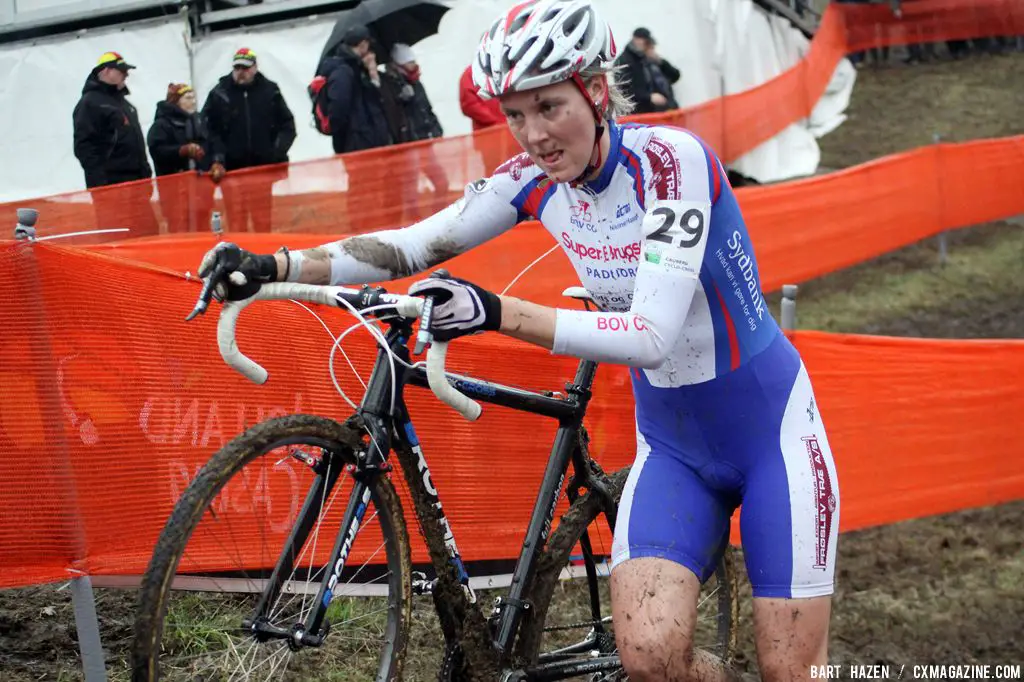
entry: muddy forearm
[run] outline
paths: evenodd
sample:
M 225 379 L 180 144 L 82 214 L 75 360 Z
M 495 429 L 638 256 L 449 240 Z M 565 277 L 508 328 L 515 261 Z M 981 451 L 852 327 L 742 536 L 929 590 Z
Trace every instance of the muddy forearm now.
M 360 235 L 318 247 L 275 254 L 278 267 L 278 280 L 323 285 L 359 284 L 397 279 L 413 275 L 444 262 L 463 251 L 449 240 L 439 239 L 420 249 L 404 248 L 381 236 L 373 235 Z
M 517 221 L 517 214 L 509 199 L 518 187 L 504 176 L 501 192 L 490 186 L 500 181 L 492 180 L 482 188 L 475 184 L 469 187 L 460 201 L 409 227 L 353 236 L 314 248 L 277 254 L 278 279 L 313 284 L 353 285 L 394 280 L 411 276 L 435 267 L 513 227 Z
M 279 251 L 275 255 L 277 266 L 277 281 L 285 281 L 324 285 L 330 284 L 331 266 L 329 255 L 323 246 L 315 248 L 288 252 Z
M 532 303 L 511 297 L 501 296 L 501 320 L 500 333 L 540 346 L 549 350 L 553 348 L 556 318 L 556 309 Z

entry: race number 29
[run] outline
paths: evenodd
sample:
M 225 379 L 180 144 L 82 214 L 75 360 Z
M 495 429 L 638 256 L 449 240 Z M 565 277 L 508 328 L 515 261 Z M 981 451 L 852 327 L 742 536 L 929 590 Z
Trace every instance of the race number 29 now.
M 644 217 L 643 228 L 646 237 L 645 254 L 645 261 L 674 269 L 698 272 L 703 258 L 710 224 L 710 202 L 675 200 L 658 202 Z
M 680 215 L 676 210 L 667 206 L 660 206 L 650 213 L 663 221 L 647 238 L 682 248 L 692 248 L 700 242 L 706 228 L 704 213 L 699 208 L 689 208 Z M 676 235 L 667 234 L 675 226 L 679 228 Z

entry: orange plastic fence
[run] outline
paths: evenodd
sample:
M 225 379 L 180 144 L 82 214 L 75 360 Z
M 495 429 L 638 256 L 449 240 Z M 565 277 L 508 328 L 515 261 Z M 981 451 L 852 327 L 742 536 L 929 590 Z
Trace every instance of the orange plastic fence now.
M 1024 136 L 955 144 L 940 144 L 887 157 L 835 173 L 779 185 L 737 189 L 737 195 L 756 247 L 763 288 L 770 292 L 785 283 L 798 283 L 855 264 L 946 230 L 1024 214 Z M 501 292 L 523 269 L 556 244 L 550 234 L 536 222 L 527 222 L 500 237 L 448 262 L 447 267 L 453 272 Z M 166 236 L 90 246 L 95 251 L 146 262 L 183 273 L 194 268 L 214 240 L 208 232 L 184 236 Z M 579 282 L 563 253 L 555 252 L 543 259 L 511 288 L 508 293 L 547 305 L 561 305 L 560 291 Z M 233 234 L 235 241 L 257 252 L 274 252 L 283 242 L 292 249 L 316 246 L 328 239 L 322 234 Z M 409 280 L 388 286 L 402 291 Z
M 130 228 L 130 238 L 209 229 L 212 208 L 224 213 L 226 229 L 236 233 L 265 231 L 344 234 L 408 224 L 448 203 L 466 183 L 485 175 L 518 150 L 504 126 L 469 135 L 411 144 L 306 162 L 230 173 L 217 193 L 208 177 L 185 174 L 137 183 L 34 200 L 32 204 L 44 212 L 42 234 L 120 227 Z M 1024 5 L 1016 0 L 906 0 L 902 19 L 894 16 L 886 5 L 829 5 L 806 57 L 785 73 L 753 89 L 669 113 L 646 115 L 632 119 L 685 126 L 703 137 L 726 161 L 733 160 L 808 115 L 825 89 L 838 61 L 845 53 L 875 45 L 984 36 L 1024 34 Z M 117 240 L 124 235 L 107 235 L 75 241 L 79 243 Z M 0 204 L 0 215 L 11 214 L 16 204 Z
M 185 325 L 183 316 L 197 290 L 196 283 L 115 259 L 51 245 L 0 244 L 0 310 L 8 330 L 0 339 L 0 555 L 0 588 L 63 579 L 79 571 L 97 574 L 136 574 L 143 570 L 157 535 L 179 493 L 209 455 L 244 427 L 271 415 L 300 411 L 342 418 L 349 411 L 330 387 L 326 364 L 331 341 L 309 313 L 288 302 L 255 306 L 241 318 L 239 344 L 270 370 L 270 383 L 258 388 L 223 365 L 215 350 L 214 315 Z M 1024 342 L 967 342 L 889 339 L 797 332 L 794 338 L 809 367 L 837 460 L 844 499 L 842 528 L 850 529 L 1024 496 L 1024 481 L 1012 428 L 1024 407 Z M 410 408 L 463 553 L 470 561 L 516 556 L 555 424 L 490 406 L 476 425 L 463 422 L 426 392 L 410 389 Z M 530 388 L 557 388 L 572 375 L 574 362 L 500 337 L 480 337 L 454 346 L 450 365 L 456 370 Z M 607 366 L 600 369 L 588 421 L 595 457 L 609 470 L 629 463 L 633 454 L 631 393 L 625 369 Z M 289 510 L 295 493 L 287 482 L 279 488 L 234 489 L 230 513 L 247 520 L 260 505 Z M 369 340 L 359 337 L 346 347 L 364 374 L 371 360 Z M 339 310 L 321 310 L 333 330 L 348 322 Z M 353 377 L 339 373 L 344 389 L 360 396 Z M 257 530 L 280 535 L 283 521 L 271 516 L 269 528 Z M 426 559 L 417 539 L 415 559 Z

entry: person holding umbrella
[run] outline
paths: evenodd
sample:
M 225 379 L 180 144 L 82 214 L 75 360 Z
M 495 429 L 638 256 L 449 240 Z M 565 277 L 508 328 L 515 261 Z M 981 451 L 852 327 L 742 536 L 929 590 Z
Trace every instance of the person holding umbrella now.
M 384 112 L 380 84 L 375 55 L 371 48 L 371 34 L 365 25 L 355 25 L 350 27 L 333 53 L 322 62 L 318 72 L 327 77 L 328 117 L 330 121 L 334 153 L 345 153 L 385 146 L 392 142 Z

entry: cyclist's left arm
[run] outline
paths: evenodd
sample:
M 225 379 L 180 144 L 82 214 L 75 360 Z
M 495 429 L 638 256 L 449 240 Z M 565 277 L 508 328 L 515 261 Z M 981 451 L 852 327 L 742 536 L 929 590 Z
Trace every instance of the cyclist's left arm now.
M 519 222 L 519 215 L 511 200 L 520 189 L 508 175 L 502 174 L 469 184 L 460 200 L 426 219 L 405 228 L 379 231 L 350 237 L 314 248 L 277 255 L 278 273 L 288 273 L 288 280 L 317 284 L 357 284 L 391 280 L 409 276 L 438 265 L 509 230 Z
M 676 182 L 678 191 L 674 197 L 651 199 L 643 220 L 643 237 L 631 308 L 626 313 L 596 312 L 545 308 L 513 299 L 502 299 L 502 332 L 551 349 L 554 353 L 644 368 L 655 368 L 661 365 L 676 344 L 698 285 L 698 280 L 711 226 L 711 182 Z M 676 147 L 683 168 L 707 170 L 708 160 L 699 144 Z M 719 172 L 717 160 L 711 157 L 715 172 Z

